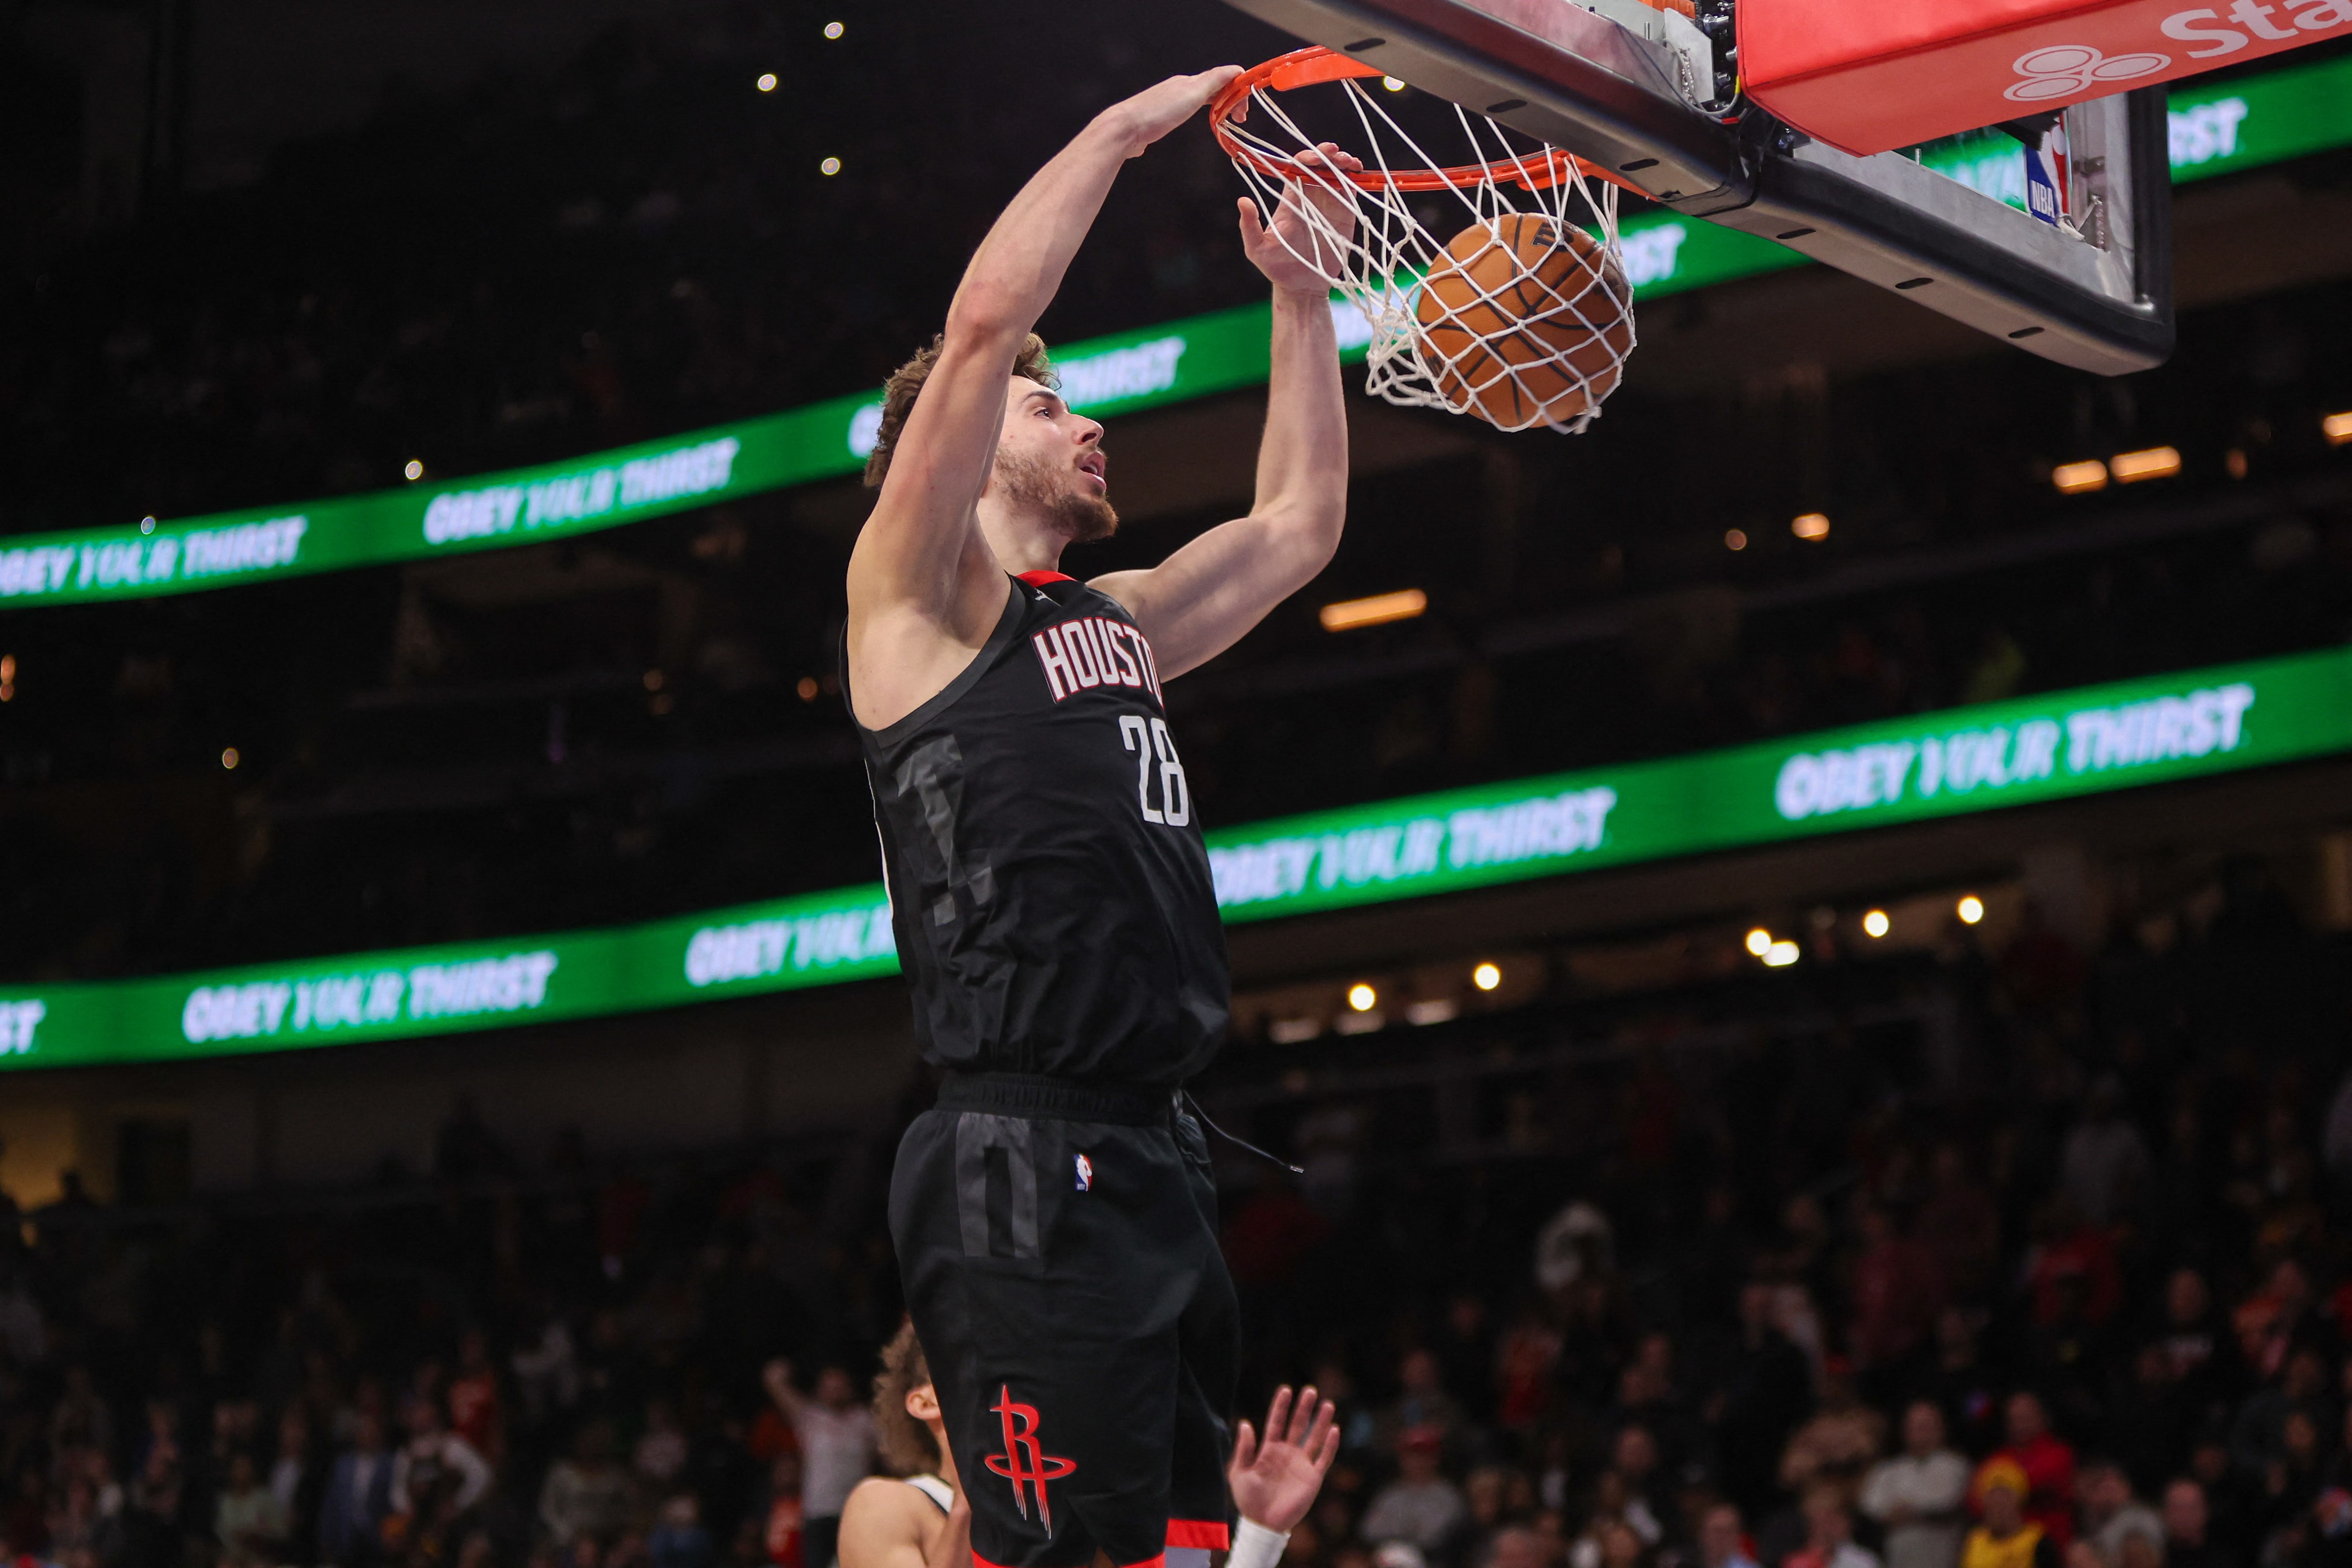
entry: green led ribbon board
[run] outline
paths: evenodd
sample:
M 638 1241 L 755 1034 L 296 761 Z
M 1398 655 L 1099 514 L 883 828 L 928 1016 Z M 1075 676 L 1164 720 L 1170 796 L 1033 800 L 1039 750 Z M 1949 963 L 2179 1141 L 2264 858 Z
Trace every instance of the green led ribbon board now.
M 541 542 L 858 471 L 871 448 L 881 405 L 871 394 L 852 394 L 791 411 L 538 467 L 187 519 L 12 537 L 0 551 L 0 603 L 26 607 L 205 591 L 312 573 Z M 1109 418 L 1264 382 L 1269 371 L 1270 307 L 1259 303 L 1064 346 L 1056 356 L 1071 405 Z M 2170 159 L 2176 182 L 2211 177 L 2352 142 L 2352 57 L 2172 92 Z M 1666 214 L 1644 214 L 1622 225 L 1626 269 L 1638 298 L 1654 298 L 1807 264 L 1803 256 L 1756 236 Z M 1917 151 L 1927 166 L 2013 204 L 2023 205 L 2023 156 L 2016 142 L 1998 133 L 1974 133 Z M 1355 311 L 1335 304 L 1343 358 L 1360 361 L 1370 332 Z
M 2352 750 L 2352 647 L 1976 706 L 1681 758 L 1458 790 L 1221 831 L 1208 834 L 1220 904 L 1228 922 L 1253 921 L 2135 788 Z M 0 1069 L 149 1061 L 427 1036 L 547 1020 L 606 1016 L 878 977 L 898 972 L 884 888 L 871 884 L 632 926 L 110 983 L 0 986 Z

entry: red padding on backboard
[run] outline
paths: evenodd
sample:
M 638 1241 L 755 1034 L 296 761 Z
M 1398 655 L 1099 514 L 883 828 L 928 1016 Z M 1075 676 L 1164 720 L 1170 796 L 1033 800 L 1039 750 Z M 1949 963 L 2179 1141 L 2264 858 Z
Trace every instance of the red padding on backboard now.
M 1740 0 L 1737 14 L 1742 84 L 1750 99 L 1808 134 L 1849 152 L 1867 155 L 2256 58 L 2332 37 L 2352 37 L 2352 0 Z

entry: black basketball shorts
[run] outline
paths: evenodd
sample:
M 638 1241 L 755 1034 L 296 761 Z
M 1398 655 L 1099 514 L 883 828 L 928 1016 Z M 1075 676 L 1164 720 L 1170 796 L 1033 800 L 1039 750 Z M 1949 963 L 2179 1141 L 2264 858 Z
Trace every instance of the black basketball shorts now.
M 1238 1301 L 1217 1245 L 1213 1192 L 1201 1126 L 1168 1092 L 1003 1074 L 954 1075 L 901 1142 L 892 1178 L 888 1214 L 911 1317 L 932 1374 L 960 1479 L 973 1509 L 972 1548 L 977 1568 L 1083 1568 L 1101 1550 L 1113 1564 L 1207 1568 L 1207 1552 L 1227 1547 L 1227 1422 L 1239 1367 Z

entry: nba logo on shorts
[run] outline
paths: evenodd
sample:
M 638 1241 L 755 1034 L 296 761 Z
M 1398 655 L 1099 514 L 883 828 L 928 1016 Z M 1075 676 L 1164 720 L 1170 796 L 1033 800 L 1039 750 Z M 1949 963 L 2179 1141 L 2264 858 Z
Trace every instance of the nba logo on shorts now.
M 1076 1154 L 1075 1157 L 1076 1190 L 1082 1192 L 1091 1191 L 1093 1178 L 1093 1168 L 1089 1159 L 1085 1154 Z

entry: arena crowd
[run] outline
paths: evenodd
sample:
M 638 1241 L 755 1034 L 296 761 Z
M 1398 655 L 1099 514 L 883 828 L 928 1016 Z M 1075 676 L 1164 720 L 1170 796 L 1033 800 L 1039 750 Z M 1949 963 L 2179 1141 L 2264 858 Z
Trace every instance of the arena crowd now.
M 1820 1026 L 1862 1007 L 1861 966 L 1820 965 L 1768 993 L 1720 983 L 1595 1006 L 1570 994 L 1399 1039 L 1426 1061 L 1474 1063 L 1570 1034 L 1610 1046 L 1503 1104 L 1468 1157 L 1427 1135 L 1423 1092 L 1293 1095 L 1236 1119 L 1306 1166 L 1300 1182 L 1243 1156 L 1223 1170 L 1226 1250 L 1253 1328 L 1247 1402 L 1275 1381 L 1311 1380 L 1339 1403 L 1346 1449 L 1316 1513 L 1290 1540 L 1291 1568 L 2032 1568 L 2335 1564 L 2352 1559 L 2352 1080 L 2342 1085 L 2345 943 L 2309 933 L 2258 868 L 2242 864 L 2170 910 L 2145 909 L 2092 950 L 2032 923 L 2006 946 L 1883 977 L 1936 1027 Z M 130 1211 L 68 1195 L 0 1228 L 0 1532 L 17 1568 L 829 1568 L 828 1533 L 850 1484 L 879 1463 L 862 1396 L 900 1311 L 878 1193 L 892 1139 L 598 1160 L 573 1136 L 526 1161 L 462 1104 L 439 1134 L 434 1171 L 345 1191 L 281 1192 Z M 1296 1059 L 1245 1042 L 1201 1087 L 1209 1105 Z

